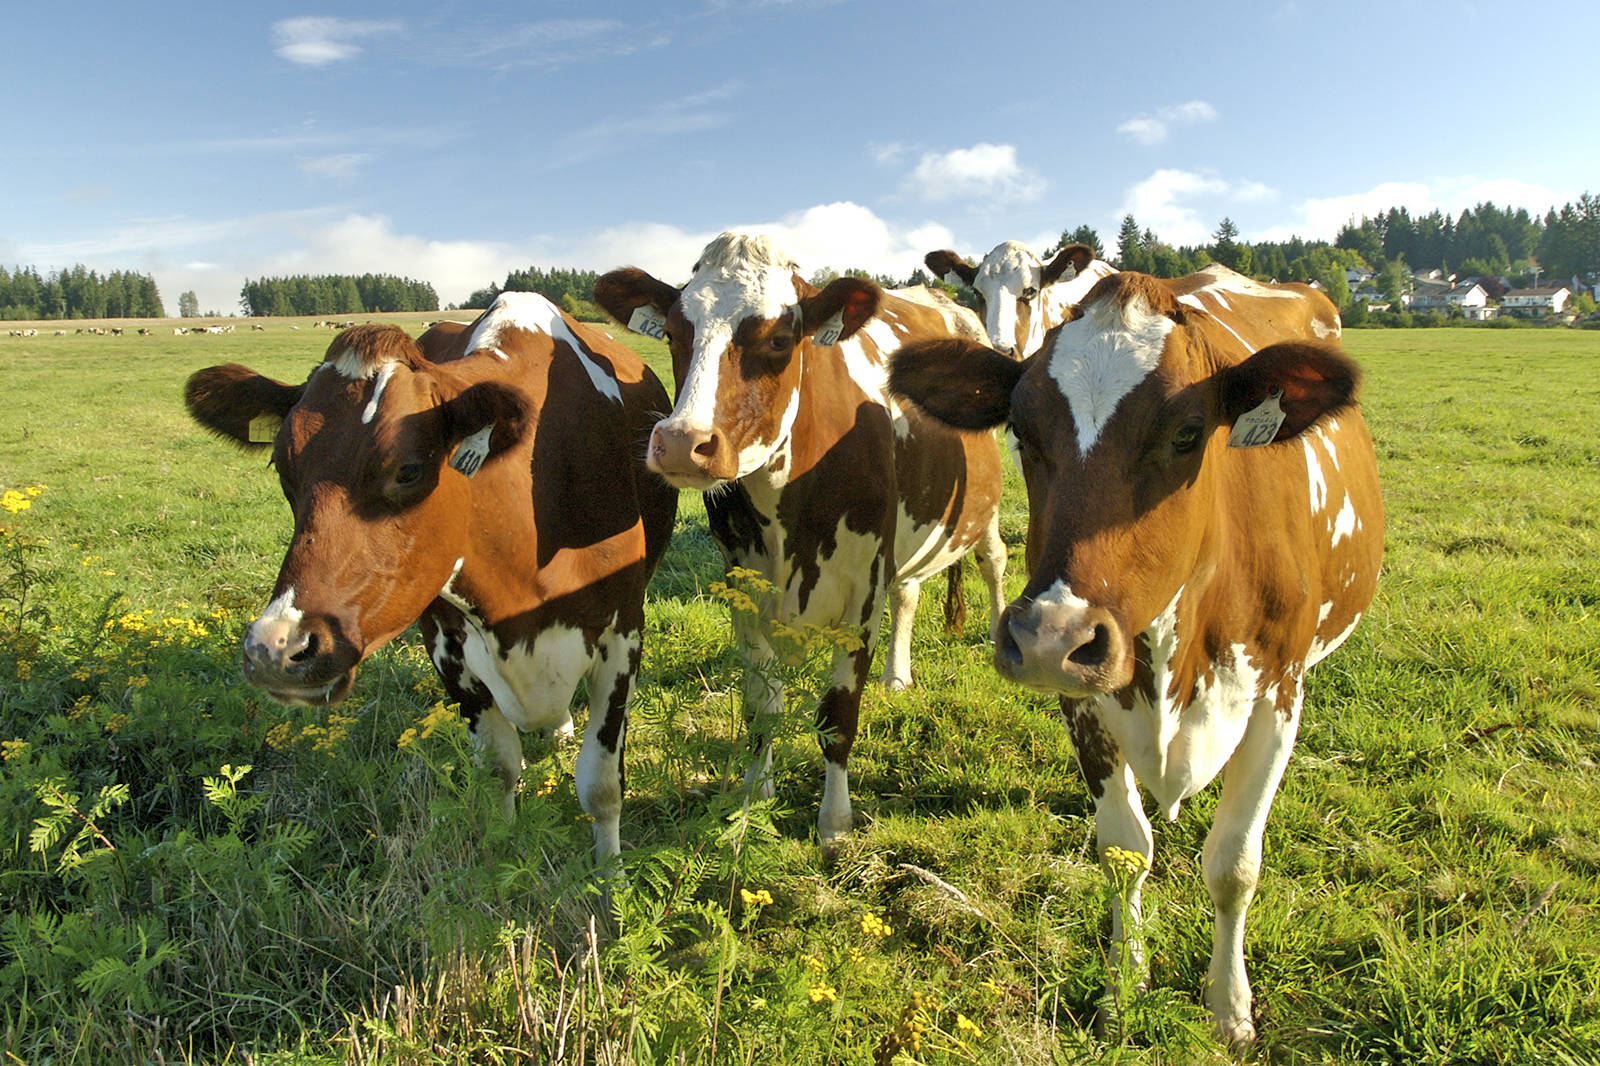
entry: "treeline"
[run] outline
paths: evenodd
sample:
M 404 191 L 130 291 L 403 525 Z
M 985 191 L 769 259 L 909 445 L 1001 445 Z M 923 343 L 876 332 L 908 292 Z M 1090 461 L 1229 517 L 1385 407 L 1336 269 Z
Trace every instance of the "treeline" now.
M 1535 277 L 1592 279 L 1600 275 L 1600 197 L 1586 193 L 1576 202 L 1549 211 L 1541 218 L 1523 209 L 1504 209 L 1485 202 L 1454 217 L 1439 211 L 1413 217 L 1406 208 L 1395 208 L 1342 226 L 1333 243 L 1295 238 L 1282 242 L 1242 242 L 1232 220 L 1224 218 L 1209 245 L 1174 247 L 1166 243 L 1130 215 L 1124 216 L 1111 262 L 1120 268 L 1139 270 L 1165 277 L 1183 276 L 1216 261 L 1262 279 L 1320 283 L 1342 308 L 1350 304 L 1350 295 L 1344 272 L 1347 268 L 1379 272 L 1402 265 L 1420 273 L 1433 269 L 1460 276 L 1506 276 L 1519 285 L 1531 283 Z M 1104 258 L 1106 252 L 1092 228 L 1082 226 L 1062 234 L 1063 243 L 1074 240 L 1089 244 Z
M 166 316 L 153 276 L 115 270 L 103 276 L 79 264 L 68 270 L 41 276 L 35 268 L 16 267 L 9 271 L 0 265 L 0 319 L 15 320 L 113 318 L 156 318 Z
M 355 314 L 402 311 L 434 311 L 439 309 L 438 296 L 431 283 L 389 275 L 364 274 L 359 276 L 347 275 L 300 276 L 246 280 L 240 294 L 241 306 L 245 315 L 275 317 Z
M 492 284 L 470 294 L 461 306 L 465 309 L 485 309 L 503 291 L 517 291 L 538 293 L 576 317 L 591 320 L 607 320 L 607 316 L 593 304 L 593 288 L 598 275 L 595 271 L 560 268 L 543 269 L 531 266 L 525 269 L 508 272 L 503 285 Z

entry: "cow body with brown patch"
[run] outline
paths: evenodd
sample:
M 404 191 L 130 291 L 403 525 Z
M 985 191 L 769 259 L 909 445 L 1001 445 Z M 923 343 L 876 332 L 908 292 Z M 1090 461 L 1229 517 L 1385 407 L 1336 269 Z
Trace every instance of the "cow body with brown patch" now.
M 1257 886 L 1264 824 L 1298 729 L 1305 671 L 1347 638 L 1374 595 L 1382 551 L 1383 517 L 1373 445 L 1354 401 L 1360 370 L 1330 342 L 1338 335 L 1338 315 L 1324 296 L 1303 286 L 1271 286 L 1216 267 L 1182 280 L 1120 273 L 1098 283 L 1039 353 L 1021 365 L 982 347 L 952 343 L 903 349 L 892 371 L 892 389 L 957 425 L 975 427 L 1009 421 L 1029 490 L 1029 577 L 1023 595 L 1007 607 L 994 653 L 997 670 L 1029 687 L 1057 694 L 1095 804 L 1099 846 L 1135 852 L 1148 870 L 1154 842 L 1138 789 L 1142 784 L 1168 816 L 1220 773 L 1224 783 L 1202 862 L 1217 921 L 1205 996 L 1219 1036 L 1235 1044 L 1255 1039 L 1243 952 L 1245 913 Z M 1113 935 L 1130 938 L 1135 959 L 1142 872 L 1132 878 L 1113 913 Z
M 631 349 L 570 319 L 539 295 L 506 292 L 471 325 L 441 322 L 414 343 L 396 326 L 360 326 L 341 333 L 305 384 L 285 385 L 233 364 L 197 371 L 185 389 L 189 410 L 202 425 L 242 443 L 269 443 L 295 527 L 269 606 L 245 631 L 242 650 L 246 677 L 282 702 L 329 703 L 344 696 L 363 658 L 419 620 L 435 667 L 505 783 L 508 813 L 522 763 L 518 729 L 571 732 L 570 704 L 580 680 L 589 682 L 589 714 L 576 771 L 580 802 L 592 817 L 598 858 L 618 853 L 626 711 L 638 668 L 645 588 L 670 536 L 677 493 L 642 465 L 650 425 L 669 401 L 662 385 Z
M 648 463 L 675 485 L 705 490 L 710 527 L 729 565 L 758 570 L 775 590 L 756 625 L 736 617 L 736 637 L 748 661 L 743 694 L 755 755 L 746 781 L 757 794 L 771 794 L 770 746 L 761 724 L 782 710 L 783 688 L 774 682 L 767 625 L 776 621 L 850 627 L 864 636 L 862 647 L 838 653 L 816 715 L 827 769 L 817 829 L 824 843 L 848 833 L 852 821 L 846 767 L 885 600 L 889 598 L 892 633 L 883 676 L 890 687 L 910 684 L 910 630 L 921 583 L 976 547 L 990 592 L 992 627 L 1003 605 L 1004 546 L 998 535 L 999 454 L 991 434 L 958 433 L 890 401 L 885 390 L 885 354 L 910 338 L 949 337 L 976 325 L 959 310 L 885 294 L 873 283 L 844 277 L 819 290 L 800 279 L 794 264 L 765 238 L 729 233 L 711 242 L 683 290 L 634 269 L 614 271 L 596 282 L 596 300 L 620 321 L 666 337 L 671 348 L 678 387 L 676 406 L 652 431 Z

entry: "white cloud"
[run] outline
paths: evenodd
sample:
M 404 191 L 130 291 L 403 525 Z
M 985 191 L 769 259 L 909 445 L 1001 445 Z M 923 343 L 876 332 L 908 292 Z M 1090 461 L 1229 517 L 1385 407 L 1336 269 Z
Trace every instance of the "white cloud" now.
M 1230 181 L 1212 172 L 1198 172 L 1167 168 L 1158 170 L 1128 190 L 1121 210 L 1121 214 L 1132 214 L 1142 229 L 1150 229 L 1162 241 L 1174 246 L 1208 244 L 1221 219 L 1232 214 L 1232 204 L 1255 203 L 1276 198 L 1277 191 L 1260 182 L 1250 180 Z
M 279 56 L 295 64 L 318 67 L 350 58 L 360 53 L 359 41 L 364 38 L 394 33 L 401 29 L 401 24 L 393 21 L 357 20 L 318 16 L 304 16 L 279 20 L 270 29 Z
M 678 99 L 659 101 L 644 109 L 606 117 L 576 129 L 557 140 L 544 162 L 543 170 L 555 170 L 622 152 L 632 152 L 642 144 L 668 137 L 717 128 L 731 120 L 728 112 L 719 106 L 738 97 L 744 88 L 741 82 L 731 81 L 702 92 Z
M 1252 240 L 1285 240 L 1294 235 L 1313 240 L 1333 240 L 1342 226 L 1365 217 L 1374 217 L 1393 208 L 1405 208 L 1413 217 L 1439 211 L 1453 217 L 1481 203 L 1492 202 L 1502 209 L 1524 208 L 1539 218 L 1550 208 L 1576 199 L 1571 194 L 1552 190 L 1544 186 L 1510 178 L 1490 179 L 1460 177 L 1437 179 L 1430 182 L 1383 182 L 1365 191 L 1304 200 L 1292 208 L 1292 221 L 1249 235 Z
M 342 180 L 349 180 L 357 176 L 364 164 L 372 158 L 368 153 L 341 153 L 302 160 L 298 165 L 300 170 L 307 175 Z
M 1128 135 L 1138 142 L 1147 146 L 1159 143 L 1166 139 L 1173 125 L 1215 121 L 1218 116 L 1216 109 L 1206 101 L 1194 100 L 1179 104 L 1159 108 L 1154 115 L 1140 115 L 1123 122 L 1117 127 L 1117 131 Z
M 902 186 L 902 192 L 932 202 L 960 199 L 983 199 L 993 203 L 1024 203 L 1039 199 L 1048 183 L 1035 171 L 1018 163 L 1015 145 L 980 143 L 968 148 L 958 149 L 943 153 L 925 153 Z

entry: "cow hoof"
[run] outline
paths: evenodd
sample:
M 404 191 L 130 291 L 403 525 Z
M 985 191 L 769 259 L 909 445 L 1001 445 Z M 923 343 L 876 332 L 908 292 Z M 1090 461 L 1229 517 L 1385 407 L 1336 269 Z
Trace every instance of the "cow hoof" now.
M 890 692 L 898 692 L 903 691 L 912 687 L 912 680 L 908 677 L 885 677 L 884 682 L 885 689 Z
M 1219 1041 L 1233 1050 L 1243 1050 L 1251 1047 L 1257 1042 L 1257 1032 L 1250 1017 L 1246 1017 L 1230 1021 L 1215 1020 L 1214 1030 Z

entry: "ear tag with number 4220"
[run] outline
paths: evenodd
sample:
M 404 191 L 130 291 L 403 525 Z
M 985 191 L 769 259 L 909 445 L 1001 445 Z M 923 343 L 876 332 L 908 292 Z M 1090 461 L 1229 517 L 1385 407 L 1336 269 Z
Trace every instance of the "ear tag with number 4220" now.
M 448 465 L 470 478 L 479 470 L 489 454 L 489 443 L 494 423 L 490 423 L 464 439 L 450 458 Z
M 837 344 L 843 331 L 842 311 L 836 313 L 819 327 L 812 339 L 814 343 L 823 346 L 831 346 Z
M 262 413 L 252 418 L 248 424 L 247 433 L 247 440 L 251 443 L 273 443 L 279 430 L 282 426 L 283 420 L 279 415 L 268 413 Z
M 637 307 L 629 319 L 628 330 L 659 340 L 665 340 L 666 317 L 649 304 L 644 304 Z
M 1247 448 L 1264 446 L 1273 442 L 1286 416 L 1279 403 L 1283 393 L 1281 389 L 1275 389 L 1260 405 L 1236 418 L 1227 446 L 1234 448 Z

